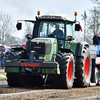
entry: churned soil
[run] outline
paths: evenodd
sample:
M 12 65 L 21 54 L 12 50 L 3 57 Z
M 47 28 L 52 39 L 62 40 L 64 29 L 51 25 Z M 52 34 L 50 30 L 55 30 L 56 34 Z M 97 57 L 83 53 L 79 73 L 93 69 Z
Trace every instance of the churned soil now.
M 2 86 L 0 89 L 0 100 L 74 100 L 72 99 L 77 100 L 100 100 L 100 86 L 93 87 L 81 88 L 64 89 L 55 89 L 51 86 L 35 87 L 30 87 L 32 86 L 28 87 L 20 88 L 15 88 L 7 86 L 7 83 L 5 87 L 5 84 L 3 88 Z
M 7 85 L 7 81 L 5 80 L 0 80 L 0 100 L 100 100 L 100 86 L 88 87 L 82 88 L 78 88 L 74 87 L 71 89 L 55 89 L 54 87 L 50 86 L 37 87 L 29 86 L 17 88 L 10 87 Z M 0 70 L 0 73 L 4 73 L 3 69 L 1 72 Z

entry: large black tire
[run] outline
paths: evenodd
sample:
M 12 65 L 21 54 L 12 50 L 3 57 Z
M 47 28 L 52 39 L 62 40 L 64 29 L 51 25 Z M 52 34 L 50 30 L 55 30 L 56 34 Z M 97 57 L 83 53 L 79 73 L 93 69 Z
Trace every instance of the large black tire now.
M 76 75 L 75 84 L 73 85 L 80 87 L 86 87 L 90 85 L 91 73 L 91 68 L 92 68 L 91 64 L 91 60 L 90 49 L 88 47 L 84 47 L 82 56 L 78 56 L 76 57 L 75 68 L 75 77 Z
M 74 78 L 75 68 L 75 62 L 74 57 L 72 53 L 67 53 L 63 52 L 65 53 L 61 53 L 57 55 L 56 60 L 58 62 L 60 69 L 60 75 L 54 75 L 54 86 L 57 88 L 67 88 L 68 89 L 73 87 Z
M 42 86 L 44 82 L 43 78 L 41 77 L 43 76 L 37 75 L 28 74 L 26 75 L 22 75 L 19 73 L 7 73 L 7 81 L 9 86 L 12 87 L 22 87 L 26 85 L 40 86 Z
M 7 81 L 9 86 L 12 87 L 21 87 L 25 86 L 24 79 L 24 75 L 22 75 L 19 73 L 7 73 L 6 77 L 7 75 Z

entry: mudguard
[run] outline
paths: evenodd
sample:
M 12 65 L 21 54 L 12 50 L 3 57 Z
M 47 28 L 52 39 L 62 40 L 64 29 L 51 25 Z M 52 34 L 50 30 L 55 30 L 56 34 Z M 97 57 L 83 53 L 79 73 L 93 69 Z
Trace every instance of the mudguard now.
M 89 47 L 89 44 L 87 42 L 81 41 L 83 42 L 77 42 L 76 47 L 75 56 L 82 56 L 83 52 L 83 50 L 84 46 Z
M 81 42 L 79 42 L 73 41 L 70 47 L 70 49 L 64 48 L 60 48 L 61 52 L 68 52 L 66 53 L 71 52 L 76 56 L 82 56 L 83 52 L 84 46 L 89 47 L 89 44 L 88 43 L 83 41 Z

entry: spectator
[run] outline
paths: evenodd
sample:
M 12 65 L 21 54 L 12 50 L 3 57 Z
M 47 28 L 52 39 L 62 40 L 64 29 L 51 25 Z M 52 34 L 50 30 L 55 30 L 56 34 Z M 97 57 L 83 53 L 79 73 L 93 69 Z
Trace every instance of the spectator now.
M 99 38 L 98 33 L 96 33 L 93 38 L 93 45 L 99 45 L 99 44 L 100 36 Z
M 4 57 L 3 48 L 0 53 L 1 64 L 2 70 L 4 67 Z

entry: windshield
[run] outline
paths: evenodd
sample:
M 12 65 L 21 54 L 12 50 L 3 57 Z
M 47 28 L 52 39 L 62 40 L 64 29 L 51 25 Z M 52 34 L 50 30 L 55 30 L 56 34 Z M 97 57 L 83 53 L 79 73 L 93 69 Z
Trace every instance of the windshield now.
M 60 38 L 64 38 L 64 22 L 57 22 L 45 21 L 41 21 L 40 24 L 38 33 L 38 37 L 51 37 Z

